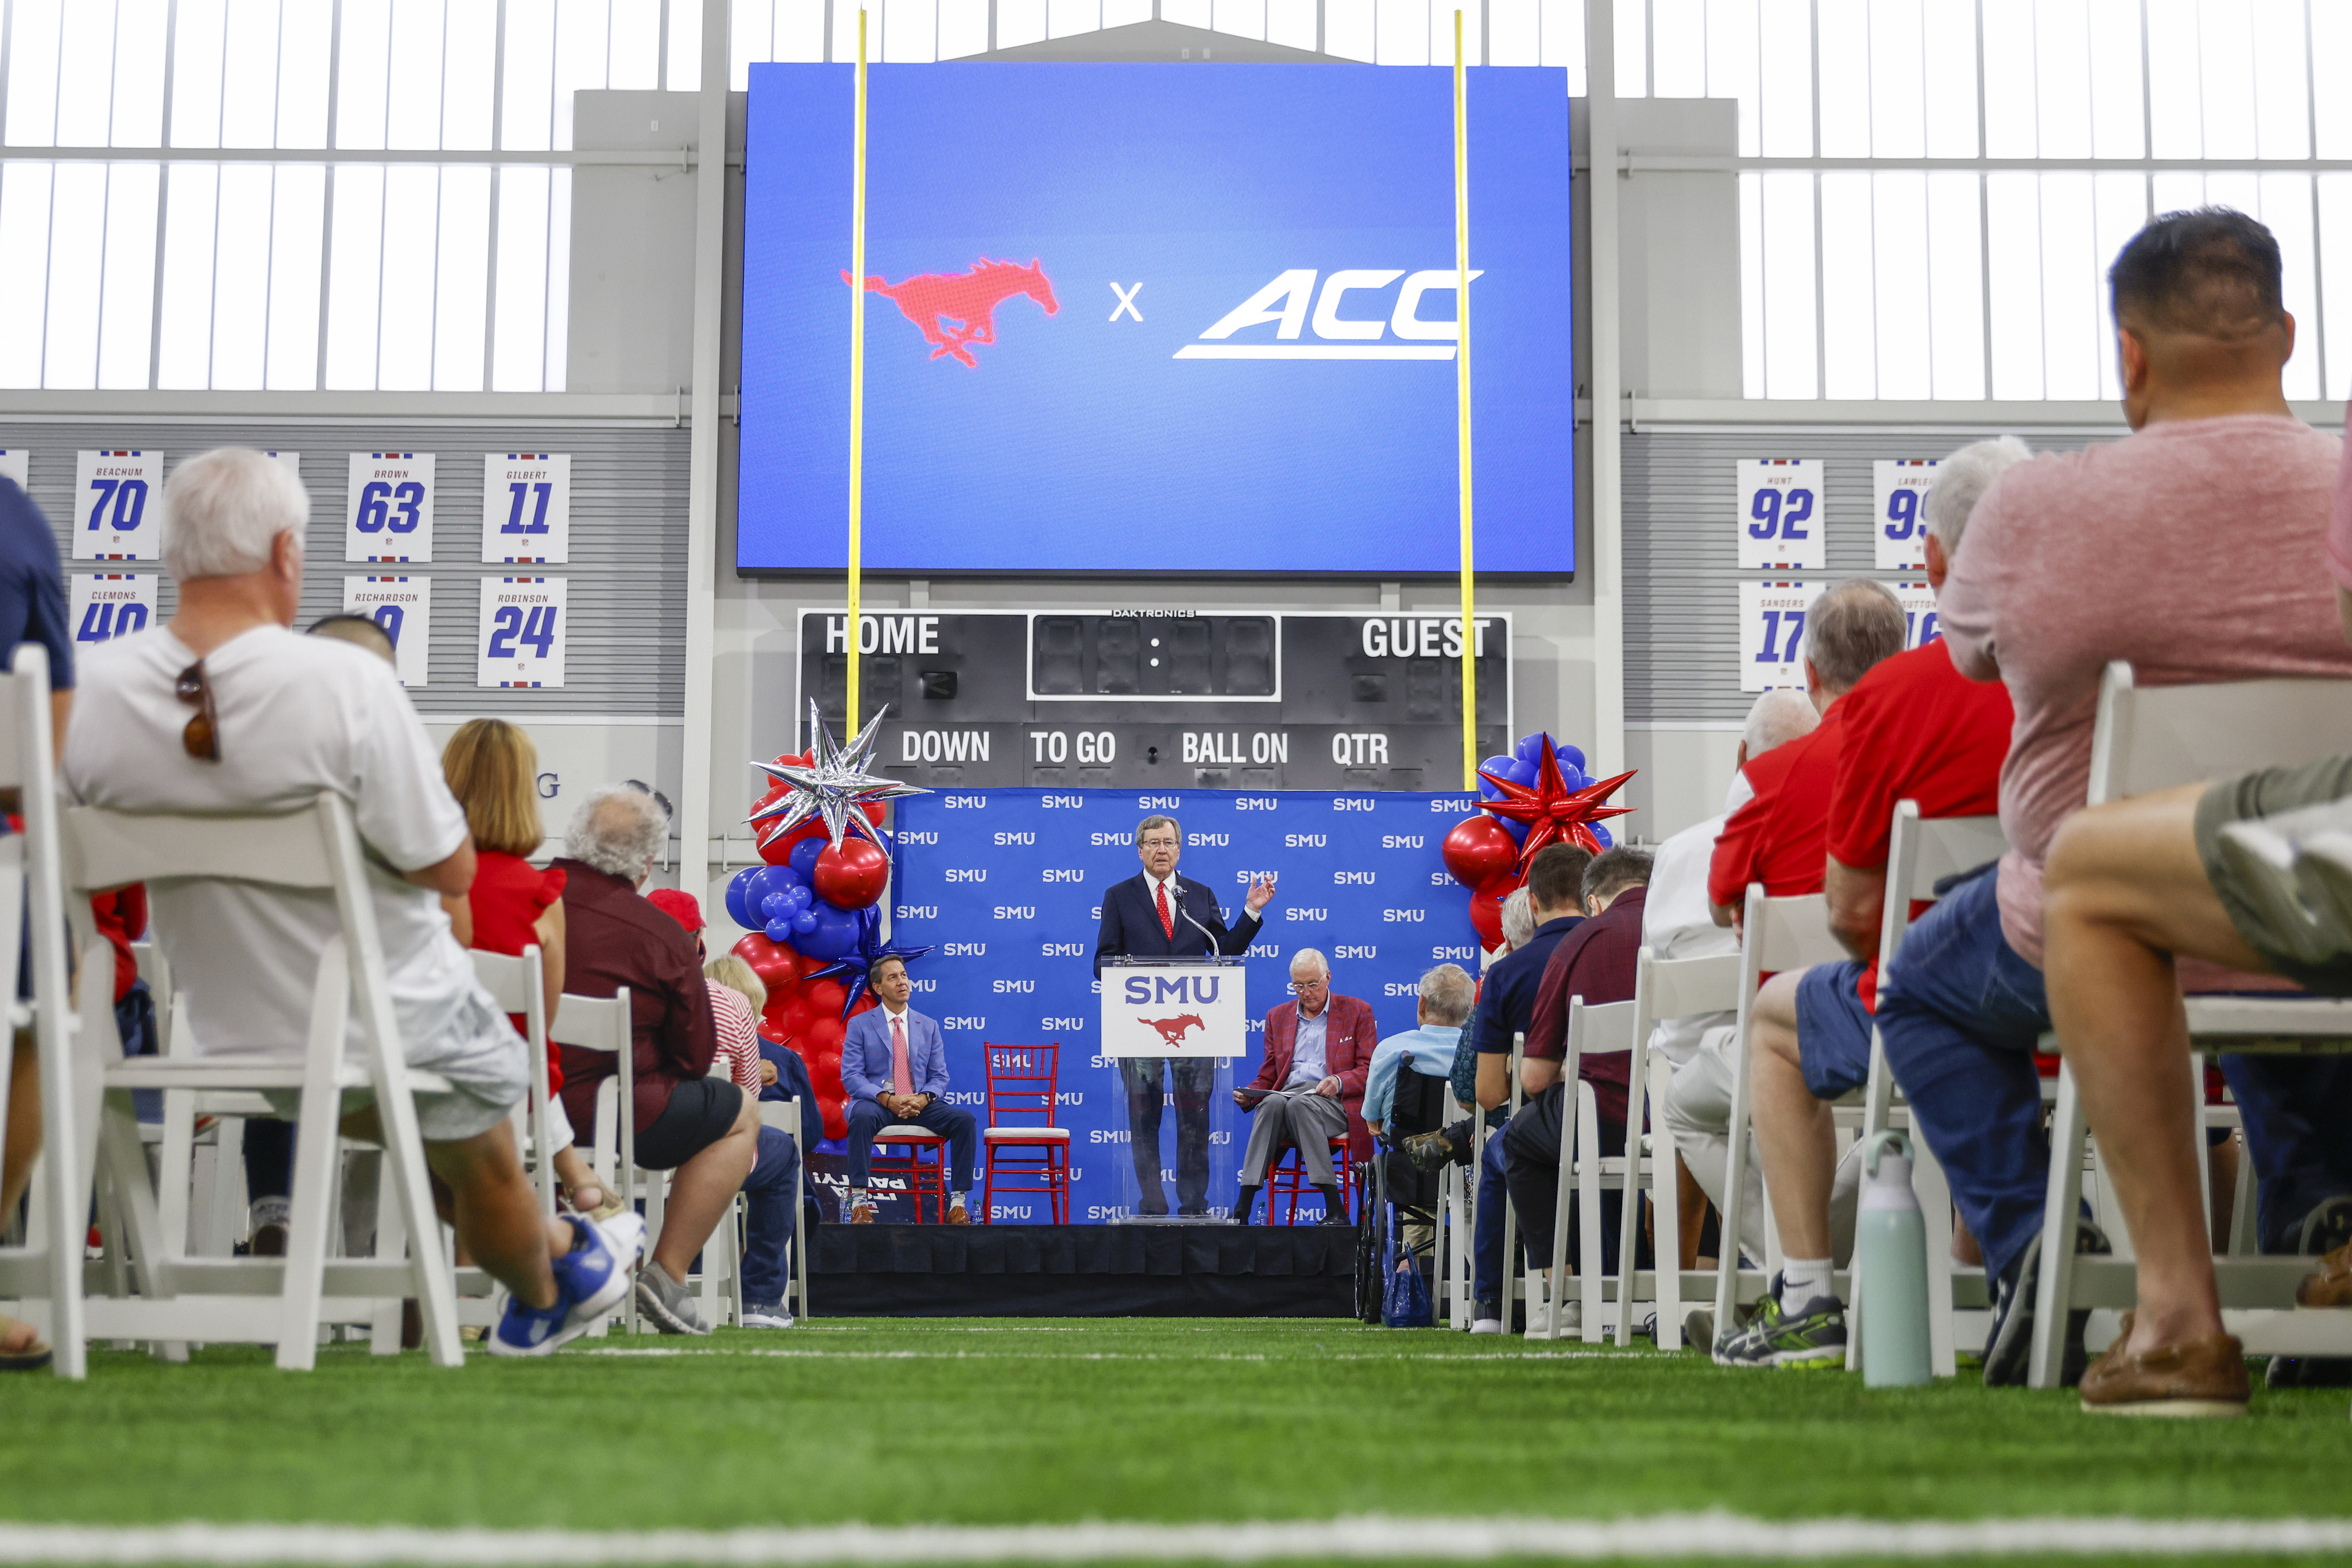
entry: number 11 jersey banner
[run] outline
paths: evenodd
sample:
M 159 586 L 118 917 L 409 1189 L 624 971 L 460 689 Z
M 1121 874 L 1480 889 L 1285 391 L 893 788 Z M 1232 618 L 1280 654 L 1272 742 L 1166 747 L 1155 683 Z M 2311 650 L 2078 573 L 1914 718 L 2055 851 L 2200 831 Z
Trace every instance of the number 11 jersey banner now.
M 1456 569 L 1457 437 L 1454 125 L 1450 69 L 1297 65 L 997 64 L 873 67 L 868 125 L 863 564 L 870 570 L 1449 573 Z M 746 207 L 739 569 L 842 570 L 846 549 L 853 67 L 764 63 L 751 67 Z M 1485 573 L 1564 574 L 1573 570 L 1573 331 L 1567 78 L 1561 69 L 1479 68 L 1468 84 L 1476 563 Z

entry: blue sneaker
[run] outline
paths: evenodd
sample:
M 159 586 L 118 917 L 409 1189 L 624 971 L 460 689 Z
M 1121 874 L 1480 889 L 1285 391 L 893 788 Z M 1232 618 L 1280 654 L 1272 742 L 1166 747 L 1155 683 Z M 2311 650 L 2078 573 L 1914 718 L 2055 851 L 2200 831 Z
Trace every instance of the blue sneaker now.
M 532 1309 L 509 1293 L 502 1318 L 485 1342 L 491 1355 L 545 1355 L 591 1329 L 619 1303 L 629 1289 L 632 1270 L 643 1254 L 645 1230 L 644 1218 L 632 1211 L 596 1222 L 566 1215 L 582 1243 L 551 1263 L 559 1298 L 549 1309 Z

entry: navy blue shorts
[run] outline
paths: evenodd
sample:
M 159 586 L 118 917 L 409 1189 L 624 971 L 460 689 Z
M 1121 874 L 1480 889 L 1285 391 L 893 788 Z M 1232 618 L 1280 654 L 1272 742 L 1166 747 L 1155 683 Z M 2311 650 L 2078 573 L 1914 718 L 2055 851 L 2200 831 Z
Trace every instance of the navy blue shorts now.
M 1830 1102 L 1865 1086 L 1869 1069 L 1873 1019 L 1861 1002 L 1857 988 L 1864 965 L 1852 960 L 1808 967 L 1798 983 L 1796 1004 L 1801 1066 L 1807 1089 L 1818 1099 Z

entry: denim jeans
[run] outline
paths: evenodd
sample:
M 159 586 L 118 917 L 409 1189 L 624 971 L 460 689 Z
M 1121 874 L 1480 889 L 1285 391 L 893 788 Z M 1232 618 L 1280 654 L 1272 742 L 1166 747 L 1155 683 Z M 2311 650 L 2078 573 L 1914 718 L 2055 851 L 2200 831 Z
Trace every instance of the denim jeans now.
M 2049 1155 L 2034 1047 L 2051 1026 L 2042 973 L 2012 951 L 2001 933 L 1994 873 L 1989 868 L 1934 905 L 1913 925 L 1891 969 L 1875 1017 L 1893 1072 L 1909 1103 L 1915 1124 L 1944 1167 L 1957 1205 L 1982 1249 L 1988 1280 L 2006 1274 L 2039 1233 L 2045 1206 Z
M 1497 1115 L 1478 1158 L 1477 1201 L 1474 1243 L 1474 1301 L 1483 1312 L 1486 1306 L 1501 1304 L 1505 1270 L 1503 1241 L 1506 1196 L 1502 1130 L 1509 1121 L 1507 1113 Z
M 782 1128 L 760 1127 L 758 1160 L 742 1186 L 747 1214 L 747 1237 L 741 1264 L 744 1301 L 766 1305 L 782 1301 L 785 1293 L 787 1249 L 793 1233 L 793 1197 L 801 1159 L 793 1139 Z
M 2223 1055 L 2220 1063 L 2243 1116 L 2247 1149 L 2258 1177 L 2258 1230 L 2263 1252 L 2292 1254 L 2298 1249 L 2302 1222 L 2310 1211 L 2326 1199 L 2352 1193 L 2352 1148 L 2344 1140 L 2344 1130 L 2352 1124 L 2352 1061 L 2339 1056 Z
M 972 1184 L 977 1142 L 977 1123 L 970 1112 L 935 1099 L 912 1117 L 898 1117 L 885 1110 L 877 1102 L 868 1099 L 852 1103 L 847 1113 L 847 1148 L 850 1186 L 860 1190 L 867 1186 L 875 1134 L 887 1125 L 918 1125 L 950 1140 L 949 1193 L 965 1193 Z
M 1573 1080 L 1555 1084 L 1524 1103 L 1502 1136 L 1505 1173 L 1529 1268 L 1538 1270 L 1551 1266 L 1553 1234 L 1558 1218 L 1558 1171 L 1564 1141 L 1574 1134 Z M 1600 1239 L 1603 1272 L 1617 1270 L 1622 1193 L 1612 1189 L 1601 1194 L 1602 1233 Z M 1603 1113 L 1597 1123 L 1601 1153 L 1622 1154 L 1626 1146 L 1626 1126 Z M 1579 1245 L 1580 1216 L 1571 1208 L 1567 1232 L 1572 1260 Z

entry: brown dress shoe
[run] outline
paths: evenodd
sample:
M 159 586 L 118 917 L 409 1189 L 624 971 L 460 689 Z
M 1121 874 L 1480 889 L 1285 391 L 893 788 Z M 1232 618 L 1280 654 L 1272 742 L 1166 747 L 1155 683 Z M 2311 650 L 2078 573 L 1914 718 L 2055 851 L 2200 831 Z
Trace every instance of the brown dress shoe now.
M 2126 1354 L 2134 1316 L 2126 1312 L 2116 1342 L 2085 1372 L 2078 1389 L 2082 1409 L 2094 1414 L 2187 1417 L 2236 1416 L 2244 1413 L 2251 1394 L 2242 1341 L 2225 1333 L 2139 1354 Z
M 965 1204 L 954 1204 L 949 1207 L 944 1223 L 950 1226 L 968 1226 L 971 1224 Z
M 876 1210 L 872 1205 L 867 1203 L 856 1203 L 852 1206 L 849 1223 L 853 1225 L 872 1225 L 877 1223 Z
M 2352 1307 L 2352 1243 L 2322 1256 L 2317 1261 L 2315 1272 L 2305 1277 L 2297 1285 L 2295 1298 L 2299 1305 L 2315 1308 Z

